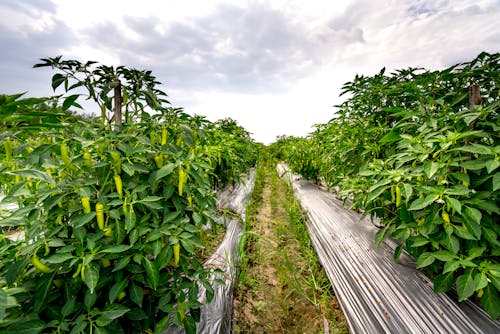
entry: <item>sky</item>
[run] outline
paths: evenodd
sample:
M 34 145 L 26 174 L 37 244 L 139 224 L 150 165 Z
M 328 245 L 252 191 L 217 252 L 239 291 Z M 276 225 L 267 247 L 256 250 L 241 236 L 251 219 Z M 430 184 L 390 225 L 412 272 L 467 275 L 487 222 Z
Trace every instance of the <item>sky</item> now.
M 328 122 L 335 115 L 334 105 L 340 104 L 345 97 L 339 97 L 342 85 L 353 79 L 356 74 L 373 75 L 386 66 L 387 71 L 411 67 L 422 67 L 433 70 L 443 69 L 457 63 L 471 60 L 482 51 L 500 52 L 500 0 L 357 0 L 349 1 L 319 0 L 252 0 L 246 1 L 196 0 L 118 0 L 0 0 L 0 95 L 27 92 L 27 96 L 49 96 L 53 94 L 50 84 L 54 69 L 31 67 L 42 58 L 62 55 L 64 59 L 93 60 L 108 65 L 123 65 L 143 70 L 152 70 L 174 107 L 182 107 L 190 114 L 204 115 L 211 121 L 228 117 L 236 120 L 251 133 L 255 140 L 269 145 L 280 135 L 306 136 L 316 124 Z M 84 112 L 94 112 L 94 106 L 89 106 Z

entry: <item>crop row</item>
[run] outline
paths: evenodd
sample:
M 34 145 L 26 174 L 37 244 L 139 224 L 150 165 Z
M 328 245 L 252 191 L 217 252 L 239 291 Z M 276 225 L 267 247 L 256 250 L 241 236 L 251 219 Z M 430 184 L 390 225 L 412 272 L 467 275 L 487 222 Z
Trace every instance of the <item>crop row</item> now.
M 67 108 L 78 107 L 78 99 L 82 94 L 66 95 L 58 99 L 42 99 L 24 98 L 20 95 L 0 96 L 0 192 L 5 195 L 3 202 L 16 203 L 18 210 L 0 213 L 0 332 L 115 333 L 162 332 L 172 322 L 194 334 L 199 314 L 198 290 L 201 285 L 205 286 L 208 301 L 214 296 L 208 279 L 210 272 L 195 255 L 201 244 L 202 227 L 214 223 L 213 216 L 216 211 L 215 189 L 235 181 L 255 163 L 257 150 L 248 133 L 232 120 L 228 119 L 212 123 L 201 117 L 188 115 L 180 109 L 168 107 L 149 72 L 128 71 L 122 67 L 119 72 L 103 66 L 92 72 L 88 69 L 94 63 L 87 63 L 87 77 L 77 78 L 79 62 L 62 62 L 57 58 L 50 63 L 64 72 L 53 76 L 53 89 L 63 84 L 67 93 L 72 89 L 68 81 L 75 80 L 88 89 L 88 95 L 102 105 L 101 118 L 80 116 L 70 113 Z M 119 79 L 130 84 L 129 88 L 122 87 L 118 98 L 114 89 L 107 89 L 104 83 L 112 73 L 112 83 Z M 7 238 L 7 233 L 14 231 L 23 235 L 17 242 Z M 116 123 L 116 99 L 125 110 Z M 147 81 L 148 85 L 142 87 L 139 79 Z
M 343 93 L 349 98 L 339 106 L 335 117 L 326 124 L 317 125 L 315 131 L 306 138 L 282 137 L 271 147 L 276 156 L 287 161 L 293 170 L 308 178 L 325 183 L 349 202 L 354 209 L 363 209 L 368 216 L 381 218 L 382 227 L 375 238 L 379 245 L 388 236 L 400 241 L 394 255 L 396 262 L 404 247 L 416 258 L 417 267 L 424 268 L 434 279 L 435 292 L 449 291 L 455 286 L 459 301 L 475 297 L 494 320 L 500 316 L 500 265 L 498 261 L 500 253 L 500 210 L 498 205 L 500 192 L 500 124 L 499 107 L 500 81 L 499 54 L 482 53 L 474 60 L 439 71 L 411 68 L 386 74 L 384 69 L 372 77 L 359 76 L 344 85 Z

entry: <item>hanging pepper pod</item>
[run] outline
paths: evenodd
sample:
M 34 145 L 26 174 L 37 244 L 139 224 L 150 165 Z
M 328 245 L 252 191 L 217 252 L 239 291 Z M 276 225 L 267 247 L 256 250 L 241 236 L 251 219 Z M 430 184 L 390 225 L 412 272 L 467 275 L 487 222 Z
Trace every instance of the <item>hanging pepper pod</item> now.
M 122 206 L 122 210 L 124 215 L 127 215 L 128 211 L 127 204 L 127 197 L 125 197 L 124 200 L 124 202 Z
M 167 141 L 167 130 L 164 126 L 162 129 L 161 140 L 161 145 L 166 145 Z
M 154 158 L 155 162 L 157 167 L 159 168 L 163 167 L 163 156 L 161 153 L 157 155 Z
M 84 211 L 85 214 L 90 213 L 91 211 L 90 201 L 88 197 L 83 197 L 82 196 L 81 201 Z
M 451 221 L 450 220 L 449 214 L 445 211 L 443 210 L 441 215 L 446 224 L 450 224 Z
M 172 245 L 174 257 L 173 267 L 178 267 L 180 258 L 180 245 L 181 244 L 177 243 L 173 245 Z
M 44 273 L 48 273 L 52 270 L 48 266 L 41 262 L 36 253 L 36 251 L 31 258 L 31 261 L 35 268 Z
M 7 141 L 4 141 L 5 155 L 6 155 L 5 160 L 8 162 L 12 160 L 12 149 L 11 142 L 9 140 L 5 140 Z
M 397 184 L 395 188 L 396 200 L 396 207 L 399 207 L 401 204 L 401 191 L 398 185 Z
M 100 230 L 104 230 L 104 205 L 100 203 L 97 203 L 95 207 L 98 226 L 98 227 Z
M 68 148 L 66 144 L 64 143 L 63 142 L 60 146 L 60 148 L 61 158 L 64 163 L 69 166 L 70 164 L 71 166 L 71 161 L 69 157 Z
M 187 180 L 187 175 L 182 166 L 179 166 L 178 177 L 178 191 L 180 196 L 184 195 L 183 194 L 183 187 Z
M 123 187 L 122 180 L 120 176 L 121 175 L 114 175 L 114 178 L 116 189 L 120 199 L 122 199 L 123 195 Z
M 119 153 L 115 151 L 114 151 L 110 153 L 110 154 L 113 161 L 113 166 L 115 170 L 115 174 L 121 174 L 121 158 Z
M 89 152 L 85 152 L 83 155 L 85 167 L 86 165 L 89 169 L 90 168 L 92 167 L 92 163 L 91 154 Z

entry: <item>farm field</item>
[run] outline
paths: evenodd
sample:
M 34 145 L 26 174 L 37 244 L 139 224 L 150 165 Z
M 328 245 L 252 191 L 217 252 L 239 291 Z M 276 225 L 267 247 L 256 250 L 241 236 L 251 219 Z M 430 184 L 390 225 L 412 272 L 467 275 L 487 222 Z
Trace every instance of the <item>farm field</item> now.
M 406 265 L 415 267 L 427 279 L 430 298 L 451 298 L 459 308 L 471 308 L 461 320 L 473 327 L 479 317 L 491 328 L 497 328 L 500 315 L 500 210 L 499 206 L 500 178 L 500 54 L 481 53 L 474 60 L 439 71 L 411 68 L 388 73 L 383 69 L 372 77 L 358 76 L 344 85 L 345 100 L 328 123 L 320 124 L 306 137 L 281 136 L 268 147 L 254 141 L 249 132 L 232 119 L 213 121 L 171 106 L 152 73 L 122 66 L 116 67 L 55 57 L 43 59 L 34 67 L 53 68 L 52 88 L 61 95 L 31 99 L 20 94 L 0 96 L 0 333 L 167 333 L 172 329 L 196 334 L 205 304 L 232 303 L 219 299 L 212 277 L 235 275 L 233 333 L 343 333 L 359 331 L 352 321 L 352 314 L 378 312 L 353 294 L 333 293 L 341 282 L 317 255 L 321 251 L 310 229 L 313 212 L 297 199 L 275 170 L 277 161 L 285 161 L 294 173 L 320 187 L 327 197 L 336 198 L 336 210 L 350 216 L 355 211 L 370 224 L 371 251 L 384 252 L 390 268 Z M 235 271 L 227 273 L 205 262 L 222 242 L 226 230 L 220 224 L 220 216 L 233 217 L 243 225 Z M 233 189 L 255 168 L 257 172 L 253 196 L 245 214 L 223 210 L 216 195 L 223 189 Z M 81 113 L 84 98 L 96 102 L 99 116 Z M 398 317 L 385 315 L 375 320 L 395 329 Z M 335 231 L 325 232 L 325 239 L 346 226 L 348 218 Z M 220 321 L 231 323 L 231 312 Z M 353 228 L 348 237 L 360 239 Z M 409 293 L 400 298 L 415 298 Z

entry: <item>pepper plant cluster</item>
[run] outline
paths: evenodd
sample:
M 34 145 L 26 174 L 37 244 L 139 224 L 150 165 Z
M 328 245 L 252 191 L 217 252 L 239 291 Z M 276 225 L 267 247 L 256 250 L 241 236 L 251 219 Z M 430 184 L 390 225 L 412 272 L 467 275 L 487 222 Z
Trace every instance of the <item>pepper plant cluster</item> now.
M 393 256 L 397 261 L 404 247 L 415 257 L 417 267 L 424 268 L 434 279 L 435 292 L 445 292 L 455 287 L 460 301 L 470 298 L 476 298 L 493 319 L 500 317 L 500 241 L 500 210 L 498 205 L 500 193 L 500 75 L 499 54 L 480 53 L 474 60 L 439 71 L 411 68 L 386 74 L 384 69 L 374 76 L 357 76 L 342 88 L 348 99 L 338 107 L 338 111 L 332 121 L 317 126 L 316 130 L 306 138 L 281 137 L 272 147 L 276 155 L 289 162 L 292 169 L 306 177 L 324 182 L 332 189 L 339 192 L 355 209 L 363 209 L 367 215 L 379 217 L 383 226 L 376 236 L 376 245 L 388 237 L 401 241 Z
M 256 145 L 245 130 L 231 120 L 213 124 L 202 117 L 188 115 L 182 109 L 169 107 L 152 73 L 122 67 L 115 69 L 90 62 L 64 61 L 59 57 L 44 60 L 43 66 L 52 66 L 60 71 L 53 76 L 53 88 L 63 87 L 65 92 L 55 98 L 45 99 L 22 98 L 22 95 L 0 96 L 0 194 L 4 195 L 3 203 L 14 203 L 18 210 L 0 211 L 0 333 L 162 333 L 171 322 L 195 334 L 200 305 L 198 301 L 199 286 L 205 286 L 209 302 L 214 293 L 209 281 L 210 269 L 203 266 L 196 254 L 201 247 L 202 227 L 214 223 L 213 216 L 217 211 L 214 185 L 220 187 L 238 180 L 256 161 Z M 79 107 L 78 100 L 85 96 L 104 106 L 101 117 L 80 116 L 69 112 L 69 108 Z M 117 101 L 125 111 L 118 123 L 116 112 Z M 16 239 L 6 237 L 13 233 L 22 236 Z M 73 89 L 83 89 L 83 93 L 72 94 Z

